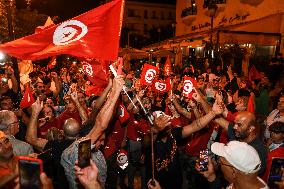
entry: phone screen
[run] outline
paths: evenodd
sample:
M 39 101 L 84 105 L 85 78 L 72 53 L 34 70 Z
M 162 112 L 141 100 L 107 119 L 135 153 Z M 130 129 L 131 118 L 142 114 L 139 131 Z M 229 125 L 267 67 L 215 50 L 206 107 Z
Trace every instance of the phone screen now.
M 79 143 L 78 152 L 78 166 L 82 168 L 86 167 L 90 165 L 91 151 L 91 140 L 84 140 Z
M 282 174 L 283 174 L 281 170 L 281 167 L 284 168 L 284 159 L 282 158 L 273 158 L 272 161 L 269 177 L 268 181 L 268 185 L 270 186 L 274 186 L 274 182 L 277 181 L 281 181 Z
M 20 188 L 23 189 L 40 189 L 41 182 L 40 181 L 40 163 L 35 161 L 23 160 L 19 160 L 20 180 Z

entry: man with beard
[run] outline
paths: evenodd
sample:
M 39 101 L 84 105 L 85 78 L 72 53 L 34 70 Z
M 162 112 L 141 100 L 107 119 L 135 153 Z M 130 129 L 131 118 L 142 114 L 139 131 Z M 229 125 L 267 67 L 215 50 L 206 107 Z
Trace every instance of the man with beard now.
M 216 121 L 219 123 L 221 127 L 228 131 L 228 137 L 230 141 L 235 140 L 248 143 L 250 145 L 255 148 L 258 153 L 259 156 L 261 161 L 261 168 L 259 172 L 259 176 L 263 174 L 265 170 L 267 155 L 266 149 L 264 145 L 258 135 L 259 131 L 259 127 L 256 125 L 255 120 L 255 115 L 250 112 L 244 111 L 242 112 L 238 112 L 238 113 L 234 121 L 234 123 L 230 123 L 226 120 L 222 118 L 218 118 L 214 121 Z

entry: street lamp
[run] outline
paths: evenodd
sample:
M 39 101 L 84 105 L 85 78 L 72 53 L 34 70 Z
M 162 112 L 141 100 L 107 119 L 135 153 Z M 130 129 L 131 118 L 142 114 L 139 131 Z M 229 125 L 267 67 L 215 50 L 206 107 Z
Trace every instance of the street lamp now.
M 208 7 L 209 13 L 210 19 L 211 17 L 210 28 L 210 45 L 212 51 L 213 49 L 213 30 L 214 22 L 213 24 L 214 18 L 215 17 L 218 7 L 215 3 L 211 1 Z

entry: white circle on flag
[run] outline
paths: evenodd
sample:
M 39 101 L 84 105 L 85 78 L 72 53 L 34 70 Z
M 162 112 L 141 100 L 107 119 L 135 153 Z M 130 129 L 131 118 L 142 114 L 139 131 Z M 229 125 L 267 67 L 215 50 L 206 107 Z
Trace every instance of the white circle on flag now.
M 93 73 L 92 66 L 89 64 L 84 64 L 82 67 L 84 71 L 88 76 L 93 77 Z
M 186 96 L 187 95 L 191 93 L 193 89 L 193 82 L 192 84 L 191 80 L 184 80 L 184 83 L 183 92 Z
M 152 69 L 148 69 L 146 72 L 145 77 L 145 81 L 148 83 L 152 83 L 152 81 L 154 78 L 156 74 L 156 70 Z
M 64 22 L 58 26 L 54 32 L 53 37 L 53 43 L 56 45 L 65 45 L 78 40 L 80 39 L 87 34 L 88 30 L 87 26 L 81 22 L 77 20 L 70 20 L 65 22 Z
M 122 152 L 118 154 L 117 158 L 117 162 L 121 165 L 122 165 L 126 163 L 127 163 L 128 159 L 127 155 L 124 153 Z
M 166 90 L 166 84 L 158 82 L 155 83 L 155 88 L 160 91 L 162 91 Z

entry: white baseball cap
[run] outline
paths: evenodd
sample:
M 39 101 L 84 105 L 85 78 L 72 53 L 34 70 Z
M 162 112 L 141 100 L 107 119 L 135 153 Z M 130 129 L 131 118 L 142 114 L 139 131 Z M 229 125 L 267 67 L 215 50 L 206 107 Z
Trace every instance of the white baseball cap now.
M 247 174 L 251 173 L 255 173 L 259 171 L 261 167 L 261 162 L 258 154 L 256 150 L 251 146 L 244 142 L 234 141 L 230 141 L 230 142 L 225 145 L 226 144 L 216 142 L 212 144 L 211 149 L 212 152 L 217 155 L 223 157 L 234 167 L 242 172 L 246 173 Z

